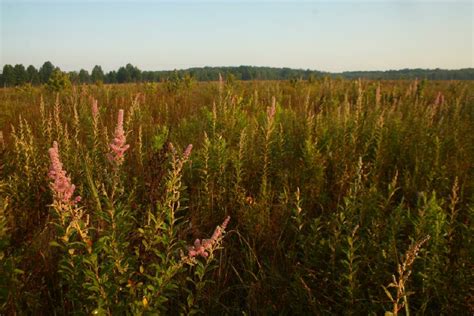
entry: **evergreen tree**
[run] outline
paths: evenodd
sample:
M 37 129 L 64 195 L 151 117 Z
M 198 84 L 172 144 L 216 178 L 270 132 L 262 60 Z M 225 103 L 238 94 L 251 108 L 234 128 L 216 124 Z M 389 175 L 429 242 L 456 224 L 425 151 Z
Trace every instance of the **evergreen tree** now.
M 48 82 L 49 79 L 55 68 L 53 64 L 51 62 L 47 61 L 42 66 L 39 71 L 39 74 L 40 82 L 44 84 Z
M 115 71 L 111 71 L 108 73 L 107 74 L 105 78 L 106 83 L 117 83 L 117 72 Z
M 130 82 L 131 80 L 131 75 L 127 68 L 123 67 L 120 67 L 117 73 L 117 82 L 120 83 Z
M 32 65 L 29 65 L 26 71 L 27 73 L 27 81 L 32 84 L 35 85 L 39 84 L 40 83 L 40 79 L 38 70 Z
M 91 79 L 89 74 L 87 70 L 83 69 L 82 68 L 79 72 L 79 81 L 81 84 L 85 84 L 90 83 L 90 79 Z
M 79 75 L 77 71 L 72 71 L 68 73 L 69 78 L 72 84 L 78 84 L 80 83 L 79 79 Z
M 130 76 L 131 81 L 136 82 L 142 81 L 141 80 L 141 70 L 134 66 L 129 63 L 125 67 Z
M 101 66 L 97 65 L 93 68 L 91 75 L 91 80 L 93 83 L 102 82 L 104 81 L 105 77 L 102 69 Z
M 28 79 L 28 76 L 25 67 L 21 64 L 16 64 L 14 68 L 15 83 L 13 84 L 18 85 L 22 85 L 26 83 Z
M 6 64 L 3 68 L 2 77 L 3 85 L 9 87 L 9 86 L 13 86 L 15 83 L 15 75 L 13 66 Z

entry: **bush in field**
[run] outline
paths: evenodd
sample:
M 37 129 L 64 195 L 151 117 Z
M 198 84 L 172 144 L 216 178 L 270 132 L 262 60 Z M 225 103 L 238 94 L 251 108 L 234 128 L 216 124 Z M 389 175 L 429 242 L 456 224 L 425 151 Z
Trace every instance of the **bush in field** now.
M 58 69 L 55 69 L 49 78 L 48 82 L 47 83 L 47 88 L 52 91 L 54 92 L 58 92 L 63 90 L 70 89 L 72 85 L 71 84 L 68 74 L 67 74 L 63 72 Z

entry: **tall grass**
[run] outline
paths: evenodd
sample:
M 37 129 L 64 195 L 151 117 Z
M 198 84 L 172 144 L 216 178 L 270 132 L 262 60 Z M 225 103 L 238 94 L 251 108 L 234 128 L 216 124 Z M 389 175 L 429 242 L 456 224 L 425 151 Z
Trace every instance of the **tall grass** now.
M 43 88 L 2 89 L 0 99 L 1 158 L 0 207 L 0 307 L 5 314 L 196 314 L 373 314 L 392 313 L 472 315 L 473 247 L 474 84 L 470 82 L 385 81 L 352 81 L 324 78 L 309 82 L 226 82 L 223 78 L 217 83 L 196 83 L 169 89 L 166 84 L 80 86 L 55 94 Z

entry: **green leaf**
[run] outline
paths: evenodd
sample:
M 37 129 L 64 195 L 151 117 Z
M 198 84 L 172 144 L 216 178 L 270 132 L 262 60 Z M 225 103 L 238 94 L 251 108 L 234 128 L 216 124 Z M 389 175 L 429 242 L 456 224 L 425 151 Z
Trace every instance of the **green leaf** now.
M 393 302 L 394 300 L 391 294 L 386 287 L 382 285 L 382 287 L 384 290 L 389 299 Z
M 56 241 L 51 241 L 49 244 L 50 246 L 55 247 L 60 247 L 61 249 L 62 245 L 61 245 Z

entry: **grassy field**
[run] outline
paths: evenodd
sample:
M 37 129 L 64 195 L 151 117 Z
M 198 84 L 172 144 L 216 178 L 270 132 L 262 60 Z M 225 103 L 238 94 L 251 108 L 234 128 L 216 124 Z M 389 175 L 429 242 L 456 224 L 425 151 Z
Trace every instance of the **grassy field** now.
M 0 313 L 7 315 L 109 315 L 202 314 L 206 315 L 327 314 L 381 315 L 385 314 L 470 315 L 474 314 L 474 247 L 473 243 L 474 173 L 474 82 L 337 80 L 320 78 L 312 82 L 220 82 L 75 86 L 57 94 L 40 87 L 0 89 L 1 170 L 0 201 Z

